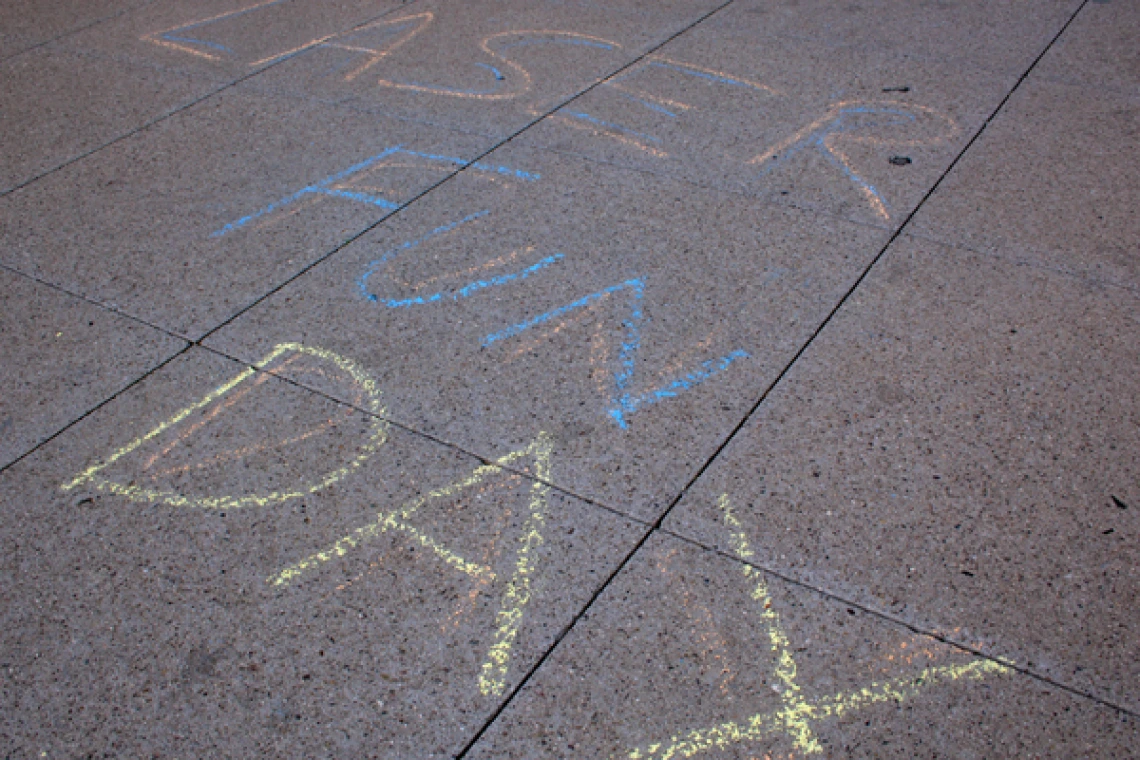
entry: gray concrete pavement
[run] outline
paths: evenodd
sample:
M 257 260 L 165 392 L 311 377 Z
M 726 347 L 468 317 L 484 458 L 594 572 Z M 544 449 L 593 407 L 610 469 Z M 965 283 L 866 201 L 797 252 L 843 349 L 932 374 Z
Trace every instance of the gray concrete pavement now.
M 685 758 L 1140 756 L 1140 424 L 1137 163 L 1139 7 L 1132 0 L 861 3 L 683 0 L 658 3 L 248 0 L 71 3 L 27 0 L 0 11 L 0 356 L 0 757 Z

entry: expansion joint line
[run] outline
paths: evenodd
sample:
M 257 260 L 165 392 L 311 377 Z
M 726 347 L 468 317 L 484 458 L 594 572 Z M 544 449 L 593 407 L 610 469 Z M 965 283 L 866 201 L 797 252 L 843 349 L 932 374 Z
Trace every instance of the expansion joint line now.
M 200 104 L 234 87 L 265 72 L 290 58 L 286 57 L 271 62 L 262 67 L 241 76 L 213 90 L 147 122 L 83 153 L 68 159 L 57 165 L 21 182 L 14 186 L 0 191 L 0 199 L 73 164 L 77 163 Z M 340 34 L 347 34 L 373 23 L 386 16 L 405 9 L 406 5 L 399 5 L 368 19 Z M 406 0 L 406 4 L 414 4 L 418 0 Z

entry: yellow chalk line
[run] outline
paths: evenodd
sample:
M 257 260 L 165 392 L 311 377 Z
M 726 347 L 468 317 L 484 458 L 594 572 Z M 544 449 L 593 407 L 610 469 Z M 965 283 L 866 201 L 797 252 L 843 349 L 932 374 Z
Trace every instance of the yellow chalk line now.
M 271 576 L 266 581 L 276 586 L 287 585 L 305 573 L 327 562 L 347 554 L 349 550 L 368 542 L 382 535 L 390 529 L 402 529 L 403 522 L 429 501 L 449 496 L 479 483 L 490 474 L 501 472 L 501 467 L 494 465 L 485 465 L 476 469 L 464 480 L 433 491 L 413 501 L 402 509 L 390 514 L 379 513 L 376 521 L 357 529 L 328 548 L 315 553 L 284 569 L 275 576 Z
M 480 692 L 485 695 L 501 695 L 505 687 L 505 680 L 509 667 L 510 652 L 517 637 L 525 609 L 531 598 L 531 577 L 538 561 L 532 555 L 544 542 L 541 530 L 545 523 L 549 489 L 543 482 L 549 479 L 552 444 L 546 433 L 541 433 L 526 451 L 534 455 L 536 482 L 532 485 L 529 516 L 523 528 L 513 576 L 507 586 L 497 618 L 498 627 L 479 678 Z
M 485 695 L 498 695 L 503 692 L 512 650 L 532 594 L 532 579 L 538 560 L 534 555 L 544 542 L 542 533 L 547 511 L 549 488 L 543 481 L 549 480 L 552 443 L 547 433 L 541 433 L 529 446 L 501 457 L 492 464 L 480 466 L 464 479 L 428 493 L 391 514 L 379 514 L 376 521 L 355 530 L 326 549 L 309 556 L 266 579 L 273 586 L 289 585 L 306 573 L 391 530 L 404 530 L 451 566 L 481 581 L 493 580 L 495 576 L 491 568 L 468 561 L 430 537 L 404 522 L 430 501 L 448 497 L 479 484 L 489 476 L 502 472 L 504 466 L 526 456 L 533 456 L 536 482 L 532 485 L 528 516 L 521 533 L 512 577 L 507 584 L 496 619 L 497 628 L 479 676 L 479 689 Z
M 65 492 L 85 484 L 136 502 L 159 502 L 178 507 L 195 507 L 207 509 L 234 509 L 253 506 L 264 506 L 315 493 L 329 487 L 360 467 L 386 442 L 388 422 L 376 418 L 371 425 L 372 432 L 356 457 L 346 465 L 327 474 L 313 485 L 261 495 L 205 497 L 188 497 L 173 491 L 147 488 L 135 484 L 125 485 L 105 478 L 98 474 L 119 460 L 178 424 L 195 412 L 219 400 L 282 355 L 289 352 L 307 354 L 334 364 L 350 375 L 367 394 L 369 411 L 379 416 L 386 412 L 379 402 L 380 392 L 373 379 L 352 361 L 327 350 L 305 346 L 298 343 L 281 343 L 263 358 L 196 402 L 184 408 L 148 432 L 117 450 L 105 460 L 93 465 L 60 487 Z
M 288 585 L 307 572 L 327 562 L 347 554 L 349 550 L 381 536 L 390 529 L 408 533 L 424 546 L 431 549 L 448 564 L 471 576 L 481 580 L 492 580 L 495 574 L 488 567 L 467 561 L 417 529 L 403 522 L 401 518 L 408 516 L 425 501 L 434 496 L 447 495 L 443 492 L 454 492 L 449 488 L 430 494 L 401 512 L 379 515 L 377 521 L 357 529 L 351 534 L 339 540 L 327 549 L 313 554 L 269 577 L 267 582 L 275 586 Z
M 813 720 L 841 716 L 873 704 L 890 701 L 903 701 L 918 694 L 924 687 L 965 678 L 979 680 L 989 673 L 1005 673 L 1010 670 L 1000 663 L 990 660 L 977 660 L 965 664 L 925 668 L 916 676 L 904 677 L 882 684 L 873 684 L 858 691 L 830 696 L 803 705 L 803 712 Z M 668 743 L 651 744 L 644 749 L 636 749 L 626 756 L 632 760 L 671 760 L 675 758 L 689 758 L 702 753 L 760 739 L 769 735 L 781 734 L 790 735 L 786 721 L 786 707 L 752 717 L 743 723 L 729 721 L 707 729 L 693 730 L 682 736 L 672 737 Z M 799 747 L 806 753 L 813 752 Z
M 503 693 L 511 652 L 532 594 L 532 577 L 537 565 L 535 554 L 542 545 L 549 490 L 543 481 L 549 480 L 552 444 L 548 435 L 542 432 L 529 446 L 501 457 L 493 464 L 479 466 L 465 479 L 429 493 L 392 514 L 379 514 L 376 521 L 354 531 L 323 551 L 312 554 L 266 580 L 274 586 L 289 585 L 301 575 L 390 530 L 404 531 L 450 566 L 485 583 L 496 578 L 490 567 L 470 562 L 405 521 L 429 501 L 449 496 L 482 482 L 488 476 L 502 472 L 504 466 L 529 455 L 534 457 L 536 483 L 532 484 L 528 518 L 522 529 L 512 578 L 507 585 L 496 620 L 498 626 L 479 677 L 480 691 L 488 696 Z M 257 363 L 187 407 L 60 486 L 65 491 L 87 484 L 133 501 L 162 502 L 175 506 L 223 509 L 269 505 L 323 490 L 361 466 L 386 441 L 387 423 L 378 419 L 373 425 L 374 433 L 350 463 L 326 475 L 321 481 L 306 488 L 249 496 L 189 497 L 170 491 L 118 483 L 99 476 L 103 470 L 235 389 L 261 369 L 288 351 L 309 354 L 333 363 L 350 375 L 368 394 L 370 411 L 381 416 L 385 410 L 378 404 L 379 391 L 373 380 L 350 360 L 323 349 L 311 348 L 295 343 L 281 343 Z
M 495 463 L 478 467 L 462 480 L 435 490 L 411 502 L 401 509 L 389 514 L 379 513 L 375 522 L 362 526 L 324 550 L 315 553 L 286 568 L 266 581 L 274 585 L 287 585 L 306 572 L 332 560 L 346 555 L 349 550 L 381 536 L 389 529 L 410 530 L 403 523 L 428 502 L 448 497 L 479 484 L 489 476 L 502 472 L 502 467 L 532 452 L 534 444 L 527 448 L 510 453 L 498 459 Z M 471 568 L 482 568 L 483 566 L 471 564 Z M 470 573 L 478 577 L 482 572 Z M 540 439 L 546 435 L 540 433 Z
M 476 579 L 485 582 L 493 581 L 496 577 L 494 572 L 487 566 L 468 561 L 414 527 L 394 519 L 387 523 L 390 527 L 402 531 L 412 536 L 423 546 L 430 549 L 447 564 Z
M 743 565 L 742 570 L 746 579 L 754 579 L 755 583 L 751 596 L 760 606 L 760 616 L 767 624 L 767 631 L 771 649 L 776 659 L 775 675 L 783 684 L 781 695 L 786 707 L 781 713 L 789 733 L 793 733 L 796 746 L 806 753 L 821 752 L 821 747 L 815 737 L 807 720 L 807 707 L 800 695 L 800 686 L 796 683 L 797 667 L 791 652 L 790 642 L 780 623 L 779 615 L 773 607 L 766 582 L 762 574 L 749 565 Z M 729 498 L 726 493 L 719 498 L 718 505 L 724 513 L 724 522 L 731 532 L 730 537 L 735 553 L 744 560 L 754 557 L 746 535 L 732 511 Z
M 839 717 L 872 704 L 888 701 L 902 701 L 919 693 L 923 687 L 963 679 L 981 680 L 988 673 L 1005 674 L 1011 669 L 997 661 L 985 659 L 975 659 L 969 663 L 925 668 L 916 676 L 899 678 L 884 684 L 873 684 L 858 691 L 824 698 L 816 701 L 814 708 L 818 718 Z
M 842 693 L 809 701 L 799 697 L 799 687 L 795 682 L 795 664 L 789 652 L 789 643 L 779 623 L 778 615 L 772 608 L 766 584 L 754 568 L 745 565 L 744 576 L 758 579 L 751 596 L 763 605 L 762 617 L 769 621 L 769 637 L 777 657 L 776 675 L 784 684 L 784 707 L 756 715 L 743 722 L 728 721 L 707 729 L 698 729 L 632 750 L 626 757 L 630 760 L 672 760 L 676 758 L 689 758 L 702 753 L 757 740 L 766 736 L 781 734 L 791 738 L 795 747 L 805 754 L 817 754 L 823 749 L 812 734 L 809 722 L 831 717 L 839 717 L 877 703 L 889 701 L 901 702 L 918 694 L 923 688 L 945 682 L 967 679 L 980 680 L 990 673 L 1005 674 L 1010 670 L 1005 664 L 991 660 L 976 659 L 968 663 L 924 668 L 915 676 L 901 677 L 885 683 L 874 683 L 857 691 Z M 717 500 L 729 528 L 734 551 L 744 560 L 753 556 L 741 525 L 733 513 L 727 494 Z

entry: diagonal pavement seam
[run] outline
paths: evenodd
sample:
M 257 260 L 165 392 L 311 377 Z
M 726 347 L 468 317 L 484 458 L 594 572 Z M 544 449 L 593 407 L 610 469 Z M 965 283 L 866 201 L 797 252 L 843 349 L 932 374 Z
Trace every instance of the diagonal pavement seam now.
M 0 65 L 11 60 L 60 41 L 102 24 L 108 22 L 157 2 L 159 0 L 144 0 L 139 3 L 112 14 L 98 18 L 87 24 L 68 30 L 48 39 L 40 41 L 14 53 L 0 59 Z
M 175 108 L 121 134 L 87 151 L 67 159 L 53 167 L 45 170 L 8 188 L 0 190 L 0 199 L 104 150 L 194 107 L 280 64 L 292 59 L 294 55 L 287 55 L 254 71 L 223 84 L 207 93 Z M 404 3 L 343 30 L 339 34 L 349 33 L 414 4 L 418 0 L 405 0 Z
M 179 357 L 187 353 L 192 347 L 191 343 L 187 342 L 180 349 L 161 361 L 79 415 L 73 420 L 47 436 L 15 459 L 0 468 L 0 475 L 49 444 L 72 428 L 114 401 L 172 362 Z

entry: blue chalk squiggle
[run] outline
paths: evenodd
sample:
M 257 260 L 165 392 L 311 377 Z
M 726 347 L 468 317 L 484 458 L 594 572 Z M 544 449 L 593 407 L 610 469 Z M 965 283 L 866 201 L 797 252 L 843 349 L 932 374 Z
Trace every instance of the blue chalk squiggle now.
M 399 146 L 384 151 L 331 176 L 268 205 L 254 213 L 227 224 L 212 233 L 211 237 L 219 237 L 244 226 L 250 222 L 285 207 L 310 194 L 322 194 L 334 197 L 340 197 L 374 205 L 389 211 L 397 209 L 399 205 L 379 197 L 337 189 L 330 186 L 355 173 L 362 171 L 398 151 Z
M 467 297 L 481 290 L 510 283 L 515 281 L 524 279 L 563 258 L 563 254 L 556 254 L 545 258 L 534 264 L 518 272 L 494 277 L 488 280 L 477 280 L 451 293 L 441 291 L 428 296 L 421 296 L 405 299 L 381 299 L 373 294 L 367 294 L 368 298 L 375 302 L 379 302 L 390 308 L 398 308 L 433 303 L 448 299 L 457 301 Z
M 640 299 L 641 280 L 631 280 L 614 285 L 546 313 L 517 324 L 499 332 L 488 335 L 482 340 L 482 345 L 486 347 L 498 341 L 513 337 L 528 329 L 542 324 L 570 312 L 588 305 L 609 294 L 628 288 L 635 288 L 637 293 L 636 297 Z
M 578 309 L 584 308 L 609 295 L 622 291 L 630 292 L 631 310 L 628 318 L 622 321 L 626 334 L 621 346 L 618 358 L 619 369 L 614 375 L 614 390 L 607 413 L 623 430 L 628 428 L 627 416 L 657 402 L 674 397 L 725 370 L 734 362 L 749 356 L 744 350 L 736 350 L 721 358 L 702 362 L 701 368 L 672 381 L 659 388 L 635 395 L 628 392 L 636 370 L 636 355 L 641 345 L 641 329 L 645 321 L 641 305 L 644 296 L 645 284 L 641 278 L 635 278 L 611 286 L 485 337 L 482 342 L 485 347 L 520 334 Z
M 365 298 L 374 301 L 379 299 L 367 290 L 367 285 L 368 280 L 379 267 L 396 256 L 408 250 L 412 249 L 437 236 L 445 234 L 473 221 L 489 214 L 490 210 L 484 210 L 467 216 L 459 220 L 438 227 L 418 239 L 407 241 L 388 251 L 380 258 L 370 263 L 362 276 L 358 279 L 357 284 Z
M 735 350 L 719 359 L 702 362 L 701 369 L 690 373 L 667 384 L 658 389 L 634 396 L 627 393 L 616 399 L 614 408 L 610 409 L 609 413 L 624 430 L 627 426 L 624 415 L 634 413 L 641 408 L 665 399 L 674 397 L 700 383 L 727 369 L 734 361 L 750 357 L 748 353 L 742 350 Z
M 628 427 L 627 417 L 646 407 L 666 399 L 673 398 L 722 372 L 735 362 L 749 356 L 745 351 L 736 350 L 720 358 L 702 362 L 700 367 L 657 388 L 639 393 L 631 392 L 636 370 L 636 356 L 641 347 L 641 333 L 646 320 L 642 307 L 645 294 L 645 281 L 641 278 L 631 278 L 589 294 L 551 310 L 487 335 L 480 341 L 485 348 L 515 337 L 533 328 L 539 327 L 574 311 L 588 307 L 611 295 L 626 291 L 629 295 L 629 314 L 622 322 L 625 334 L 618 353 L 618 366 L 613 376 L 613 390 L 606 409 L 608 415 L 624 430 Z M 483 290 L 523 280 L 562 260 L 565 256 L 558 252 L 518 271 L 472 282 L 454 291 L 440 291 L 427 295 L 404 298 L 384 298 L 368 290 L 368 280 L 379 268 L 397 256 L 441 235 L 448 234 L 489 214 L 484 210 L 440 226 L 417 239 L 406 241 L 369 264 L 357 284 L 363 296 L 370 301 L 394 309 L 428 305 L 449 300 L 457 302 Z

